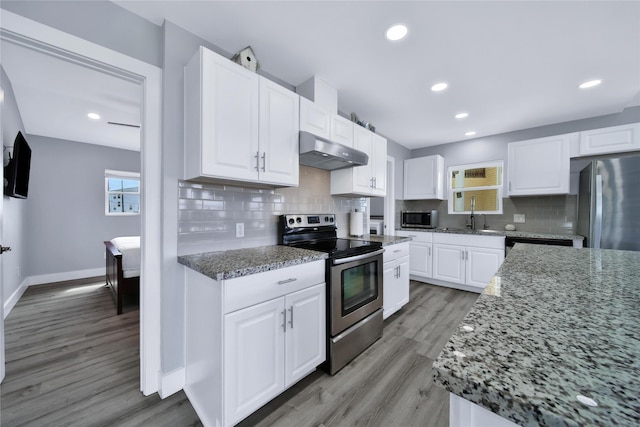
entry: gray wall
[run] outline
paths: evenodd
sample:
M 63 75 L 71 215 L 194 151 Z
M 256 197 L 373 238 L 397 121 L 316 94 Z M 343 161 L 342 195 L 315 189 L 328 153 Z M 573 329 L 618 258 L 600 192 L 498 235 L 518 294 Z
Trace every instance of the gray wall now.
M 109 1 L 12 1 L 2 0 L 1 7 L 12 12 L 92 42 L 101 45 L 159 67 L 162 67 L 162 33 L 161 28 Z
M 2 245 L 11 247 L 13 251 L 4 253 L 0 258 L 2 265 L 2 279 L 0 292 L 1 302 L 4 305 L 12 295 L 20 286 L 27 276 L 26 271 L 27 261 L 26 232 L 27 228 L 26 219 L 26 206 L 27 200 L 12 198 L 3 195 L 2 241 Z M 16 102 L 13 90 L 4 69 L 0 65 L 0 85 L 4 96 L 0 98 L 0 117 L 2 146 L 12 147 L 18 131 L 24 132 L 24 126 Z M 7 156 L 12 149 L 8 149 L 2 153 Z
M 563 134 L 624 124 L 640 122 L 640 106 L 625 109 L 620 113 L 578 120 L 522 130 L 479 138 L 411 150 L 411 158 L 440 154 L 444 157 L 445 169 L 451 165 L 459 165 L 492 160 L 504 160 L 505 172 L 508 167 L 507 160 L 507 144 L 512 142 Z
M 140 172 L 140 152 L 112 148 L 33 135 L 26 135 L 32 150 L 31 175 L 26 209 L 28 264 L 25 268 L 27 276 L 34 276 L 90 269 L 104 268 L 104 241 L 119 236 L 140 234 L 141 216 L 105 216 L 104 169 Z

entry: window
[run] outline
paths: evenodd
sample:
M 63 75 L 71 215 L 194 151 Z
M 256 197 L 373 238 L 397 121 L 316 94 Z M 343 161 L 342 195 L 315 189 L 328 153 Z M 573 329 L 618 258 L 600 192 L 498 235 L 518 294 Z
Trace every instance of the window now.
M 140 174 L 135 172 L 130 172 L 110 170 L 105 170 L 105 215 L 138 215 L 140 212 Z
M 483 214 L 502 214 L 503 174 L 503 161 L 494 161 L 485 163 L 457 166 L 449 166 L 448 171 L 448 214 L 470 214 L 472 205 L 474 203 L 474 213 Z

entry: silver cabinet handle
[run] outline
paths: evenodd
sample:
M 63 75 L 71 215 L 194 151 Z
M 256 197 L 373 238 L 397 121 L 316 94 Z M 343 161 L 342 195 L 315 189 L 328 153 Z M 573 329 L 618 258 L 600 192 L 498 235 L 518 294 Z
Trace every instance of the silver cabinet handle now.
M 428 247 L 428 256 L 431 256 L 432 255 L 431 251 L 431 247 Z
M 283 322 L 281 326 L 283 327 L 283 331 L 286 332 L 286 310 L 284 310 L 281 312 L 283 316 Z
M 293 306 L 291 306 L 289 310 L 290 312 L 290 321 L 289 319 L 290 328 L 293 329 Z
M 395 250 L 392 252 L 397 253 L 401 252 L 401 250 Z
M 397 267 L 398 271 L 398 278 L 402 277 L 401 276 L 401 267 L 400 265 Z
M 259 152 L 256 152 L 256 155 L 254 156 L 256 159 L 256 165 L 255 167 L 256 171 L 259 171 Z
M 465 251 L 461 251 L 461 258 L 464 262 L 465 258 Z
M 468 251 L 465 251 L 465 260 L 468 260 Z
M 266 170 L 266 152 L 263 152 L 262 158 L 263 162 L 262 171 L 265 172 Z
M 292 282 L 297 280 L 297 278 L 291 278 L 283 280 L 277 282 L 278 285 L 281 285 Z
M 512 186 L 511 185 L 511 181 L 509 181 L 509 191 L 511 191 Z

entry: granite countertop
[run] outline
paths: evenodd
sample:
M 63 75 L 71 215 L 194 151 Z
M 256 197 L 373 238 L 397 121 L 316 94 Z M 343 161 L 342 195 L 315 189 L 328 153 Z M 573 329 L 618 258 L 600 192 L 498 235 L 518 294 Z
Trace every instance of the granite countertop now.
M 353 236 L 347 236 L 348 239 L 355 240 L 361 240 L 377 242 L 381 242 L 383 247 L 400 243 L 411 241 L 413 239 L 410 237 L 401 236 L 379 235 L 371 234 L 367 234 L 359 237 Z
M 178 262 L 215 280 L 221 280 L 235 278 L 310 262 L 327 259 L 326 253 L 278 245 L 268 246 L 188 255 L 178 256 Z
M 430 232 L 435 233 L 462 234 L 482 235 L 491 236 L 500 236 L 513 237 L 546 239 L 569 240 L 581 240 L 585 239 L 582 235 L 550 233 L 539 233 L 523 231 L 512 231 L 488 229 L 489 230 L 474 230 L 458 228 L 452 228 L 442 227 L 440 228 L 431 229 L 417 228 L 401 228 L 396 230 L 403 231 Z
M 432 370 L 435 382 L 452 393 L 486 408 L 522 426 L 637 426 L 640 419 L 640 374 L 640 252 L 585 249 L 525 244 L 517 244 L 434 362 Z M 595 400 L 597 407 L 588 406 L 577 400 L 578 395 Z

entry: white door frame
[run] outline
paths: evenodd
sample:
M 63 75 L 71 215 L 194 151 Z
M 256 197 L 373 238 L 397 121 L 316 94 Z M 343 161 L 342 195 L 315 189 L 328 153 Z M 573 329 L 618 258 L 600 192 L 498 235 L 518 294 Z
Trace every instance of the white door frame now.
M 159 376 L 161 371 L 160 330 L 161 250 L 162 235 L 161 218 L 162 203 L 161 140 L 162 69 L 99 45 L 31 20 L 5 10 L 1 10 L 2 18 L 0 22 L 0 38 L 25 45 L 88 67 L 139 83 L 142 89 L 141 128 L 141 209 L 141 264 L 140 297 L 140 367 L 141 391 L 146 395 L 157 392 L 159 387 Z
M 383 234 L 393 236 L 395 235 L 395 158 L 392 156 L 387 156 L 387 182 L 386 195 L 384 199 L 384 227 Z

